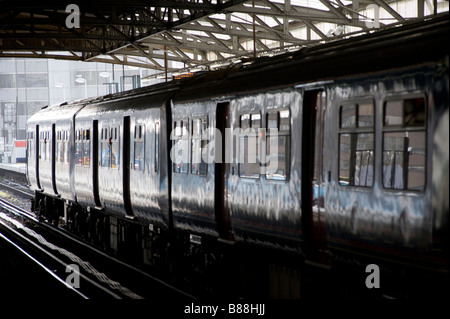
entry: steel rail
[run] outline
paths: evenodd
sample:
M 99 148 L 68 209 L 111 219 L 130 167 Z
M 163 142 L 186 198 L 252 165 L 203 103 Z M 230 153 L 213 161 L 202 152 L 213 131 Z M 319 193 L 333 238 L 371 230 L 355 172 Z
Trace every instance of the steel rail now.
M 14 236 L 24 242 L 31 247 L 35 248 L 40 252 L 46 255 L 65 268 L 70 264 L 63 261 L 55 255 L 30 239 L 25 236 L 6 223 L 12 219 L 6 217 L 5 213 L 0 213 L 0 227 L 2 227 L 9 232 Z M 15 215 L 19 215 L 35 222 L 39 221 L 29 213 L 25 212 L 21 209 L 16 207 L 10 203 L 0 198 L 0 207 Z M 79 274 L 81 278 L 93 286 L 107 294 L 116 299 L 122 299 L 122 297 L 110 289 L 107 288 L 81 273 Z M 65 285 L 71 287 L 65 281 L 60 278 L 64 283 Z M 19 228 L 25 228 L 22 224 L 22 226 L 19 225 Z M 34 257 L 32 260 L 36 260 Z M 21 246 L 15 245 L 17 247 Z
M 3 188 L 10 190 L 10 191 L 21 195 L 31 199 L 33 197 L 33 193 L 30 193 L 19 189 L 14 187 L 14 186 L 3 183 L 5 182 L 0 182 L 0 187 Z
M 0 206 L 17 216 L 23 217 L 35 223 L 58 236 L 62 237 L 86 249 L 90 250 L 95 254 L 99 255 L 125 268 L 161 285 L 170 290 L 189 299 L 194 300 L 198 298 L 196 297 L 142 270 L 120 260 L 76 238 L 70 233 L 64 229 L 55 227 L 46 223 L 41 222 L 31 213 L 19 207 L 17 207 L 13 204 L 3 199 L 0 199 Z
M 73 287 L 68 284 L 54 273 L 54 272 L 28 253 L 16 243 L 4 235 L 4 234 L 0 232 L 0 238 L 1 238 L 5 241 L 13 246 L 21 253 L 27 257 L 37 265 L 48 273 L 59 282 L 67 287 L 80 296 L 85 299 L 89 299 L 88 297 Z M 3 222 L 0 221 L 1 224 L 4 225 Z

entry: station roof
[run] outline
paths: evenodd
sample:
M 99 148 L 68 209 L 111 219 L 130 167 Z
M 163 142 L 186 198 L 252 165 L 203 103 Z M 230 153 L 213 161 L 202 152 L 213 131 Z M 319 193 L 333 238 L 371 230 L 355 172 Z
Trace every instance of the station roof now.
M 401 24 L 413 19 L 425 19 L 443 10 L 448 12 L 448 0 L 412 0 L 412 13 L 403 10 L 399 0 L 180 0 L 42 0 L 36 1 L 0 0 L 0 57 L 25 57 L 104 62 L 149 68 L 165 72 L 185 71 L 222 65 L 244 57 L 253 57 L 276 54 L 341 38 L 375 31 L 393 24 Z

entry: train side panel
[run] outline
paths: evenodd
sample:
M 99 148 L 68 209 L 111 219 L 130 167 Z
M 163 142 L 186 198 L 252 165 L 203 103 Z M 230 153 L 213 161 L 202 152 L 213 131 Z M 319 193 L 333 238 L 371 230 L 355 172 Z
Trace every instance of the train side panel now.
M 330 88 L 328 94 L 328 106 L 326 138 L 326 170 L 330 171 L 331 179 L 328 183 L 326 193 L 327 229 L 330 249 L 335 256 L 349 251 L 366 256 L 410 264 L 416 267 L 433 269 L 437 260 L 433 255 L 433 225 L 437 222 L 448 231 L 448 206 L 437 209 L 433 206 L 442 204 L 432 200 L 433 194 L 440 196 L 441 189 L 432 187 L 438 183 L 448 184 L 448 176 L 433 180 L 433 161 L 437 160 L 436 147 L 443 148 L 435 143 L 436 101 L 433 90 L 434 76 L 438 73 L 435 67 L 423 69 L 414 69 L 386 74 L 382 77 L 362 78 L 342 82 Z M 445 161 L 445 156 L 439 156 L 439 162 Z M 442 84 L 446 81 L 436 80 Z
M 37 136 L 39 136 L 39 125 L 30 121 L 27 124 L 27 179 L 29 185 L 32 190 L 36 190 L 40 189 L 38 166 L 38 141 Z
M 301 105 L 302 101 L 300 92 L 292 88 L 282 91 L 254 94 L 241 97 L 231 101 L 232 117 L 231 129 L 241 131 L 235 138 L 235 153 L 231 165 L 229 178 L 226 191 L 226 197 L 230 211 L 233 233 L 237 241 L 261 244 L 267 246 L 299 251 L 302 237 L 301 186 Z M 271 141 L 270 133 L 279 134 L 275 139 Z M 260 128 L 266 129 L 260 132 Z
M 74 114 L 83 106 L 76 103 L 68 105 L 56 105 L 47 107 L 30 117 L 28 123 L 29 127 L 28 132 L 33 137 L 31 145 L 33 146 L 32 155 L 28 159 L 30 182 L 33 189 L 41 191 L 46 194 L 53 196 L 63 196 L 67 199 L 74 199 L 74 194 L 71 179 L 70 163 L 72 156 L 71 151 L 73 146 L 72 131 L 72 121 Z M 65 140 L 63 144 L 62 138 L 64 134 Z M 65 134 L 61 133 L 63 130 Z
M 124 187 L 127 181 L 123 179 L 124 174 L 124 170 L 128 170 L 128 163 L 124 163 L 123 158 L 123 151 L 130 145 L 124 145 L 124 134 L 130 132 L 124 132 L 124 118 L 128 110 L 124 110 L 120 113 L 108 105 L 108 107 L 102 107 L 96 106 L 98 118 L 99 140 L 98 146 L 99 162 L 98 180 L 99 194 L 102 207 L 109 213 L 123 217 L 128 215 L 132 215 L 127 206 L 127 201 L 124 200 Z
M 84 207 L 95 207 L 118 217 L 136 219 L 141 223 L 147 223 L 168 229 L 169 221 L 168 185 L 167 170 L 164 166 L 167 162 L 167 157 L 162 155 L 166 151 L 166 147 L 160 144 L 166 140 L 165 136 L 167 93 L 161 94 L 108 101 L 87 106 L 76 116 L 75 145 L 75 181 L 78 203 Z
M 54 183 L 54 176 L 55 172 L 54 165 L 54 158 L 55 124 L 52 119 L 47 119 L 46 122 L 42 121 L 39 126 L 39 153 L 38 157 L 39 175 L 40 184 L 42 188 L 44 193 L 51 195 L 57 195 L 57 191 L 56 186 Z
M 101 206 L 98 196 L 98 120 L 95 118 L 96 112 L 88 107 L 77 114 L 74 132 L 75 145 L 73 149 L 74 165 L 74 182 L 77 199 L 77 203 L 84 207 L 92 207 Z
M 171 165 L 170 169 L 172 176 L 172 187 L 171 194 L 174 228 L 192 233 L 218 237 L 216 222 L 214 200 L 215 171 L 213 158 L 209 157 L 210 151 L 215 152 L 212 148 L 214 141 L 215 115 L 216 103 L 212 101 L 194 102 L 176 104 L 172 106 L 172 127 L 169 153 Z
M 169 213 L 167 179 L 167 169 L 163 169 L 167 162 L 166 157 L 161 157 L 162 147 L 164 153 L 167 149 L 161 142 L 165 134 L 165 126 L 164 105 L 164 101 L 159 102 L 160 107 L 143 108 L 135 112 L 131 115 L 130 134 L 130 198 L 133 215 L 137 217 L 139 221 L 143 221 L 157 227 L 169 228 Z
M 75 115 L 84 105 L 78 105 L 73 107 L 66 107 L 64 112 L 59 112 L 59 116 L 60 116 L 56 122 L 55 131 L 54 162 L 55 160 L 55 180 L 58 193 L 62 198 L 72 201 L 76 201 L 76 196 L 74 184 L 74 158 L 73 154 L 74 146 L 74 121 Z

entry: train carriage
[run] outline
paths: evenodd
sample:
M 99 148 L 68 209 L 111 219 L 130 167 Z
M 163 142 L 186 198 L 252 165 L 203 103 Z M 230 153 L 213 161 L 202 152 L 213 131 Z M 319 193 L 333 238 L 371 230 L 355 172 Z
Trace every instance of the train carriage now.
M 271 58 L 232 65 L 228 68 L 187 79 L 85 101 L 79 104 L 48 107 L 30 118 L 28 132 L 28 178 L 37 198 L 51 198 L 91 217 L 93 211 L 112 226 L 101 229 L 104 245 L 115 253 L 126 250 L 145 263 L 172 270 L 176 278 L 184 278 L 196 272 L 219 271 L 214 275 L 225 279 L 235 275 L 243 280 L 242 286 L 250 285 L 251 264 L 257 265 L 261 280 L 257 287 L 272 287 L 282 295 L 290 288 L 298 297 L 298 275 L 313 264 L 328 269 L 345 261 L 356 265 L 376 263 L 402 274 L 425 269 L 433 278 L 431 285 L 449 277 L 448 141 L 448 14 L 429 21 L 386 30 L 362 37 L 336 41 Z M 65 182 L 73 171 L 74 189 L 71 196 Z M 127 228 L 127 235 L 123 237 L 122 228 Z
M 81 103 L 75 102 L 73 103 L 52 106 L 44 108 L 43 110 L 30 117 L 28 121 L 28 173 L 29 183 L 32 189 L 63 198 L 74 201 L 76 200 L 73 184 L 72 176 L 74 163 L 72 156 L 72 151 L 74 146 L 73 133 L 75 114 L 85 105 Z
M 160 140 L 164 140 L 165 129 L 160 125 L 165 125 L 165 111 L 168 95 L 173 93 L 169 92 L 144 96 L 138 96 L 101 101 L 92 104 L 84 108 L 77 116 L 76 127 L 75 158 L 76 166 L 75 183 L 80 205 L 98 210 L 105 210 L 118 217 L 132 219 L 137 218 L 142 222 L 154 223 L 161 227 L 168 228 L 169 220 L 168 216 L 167 191 L 167 169 L 161 168 L 167 163 L 166 156 L 161 156 L 159 148 Z
M 441 269 L 445 261 L 437 257 L 441 240 L 439 227 L 447 222 L 433 218 L 433 208 L 437 203 L 432 201 L 433 193 L 439 190 L 432 186 L 438 181 L 433 180 L 433 164 L 444 159 L 439 155 L 446 146 L 435 142 L 437 124 L 443 120 L 440 114 L 448 105 L 448 97 L 437 90 L 448 85 L 448 74 L 440 73 L 442 65 L 432 65 L 422 68 L 414 68 L 368 77 L 361 77 L 338 82 L 328 89 L 328 104 L 325 116 L 325 135 L 332 137 L 326 140 L 324 151 L 325 155 L 324 170 L 330 172 L 331 179 L 327 181 L 325 201 L 328 244 L 331 251 L 337 255 L 349 250 L 367 255 L 368 251 L 373 258 L 383 258 L 408 263 L 413 267 L 424 269 Z
M 186 102 L 176 101 L 172 103 L 171 145 L 170 151 L 172 182 L 171 199 L 174 227 L 189 233 L 218 237 L 218 231 L 216 225 L 215 200 L 215 158 L 211 157 L 211 151 L 214 155 L 215 132 L 216 122 L 216 104 L 212 101 L 207 101 Z
M 300 251 L 300 243 L 302 239 L 301 210 L 301 200 L 302 196 L 301 187 L 301 143 L 294 142 L 302 139 L 301 125 L 296 122 L 301 120 L 301 96 L 297 89 L 293 88 L 279 91 L 260 92 L 237 97 L 230 100 L 230 127 L 234 133 L 233 140 L 234 146 L 224 150 L 232 153 L 232 161 L 228 165 L 227 169 L 229 173 L 225 191 L 228 195 L 225 204 L 228 208 L 232 217 L 232 230 L 236 240 L 255 243 Z

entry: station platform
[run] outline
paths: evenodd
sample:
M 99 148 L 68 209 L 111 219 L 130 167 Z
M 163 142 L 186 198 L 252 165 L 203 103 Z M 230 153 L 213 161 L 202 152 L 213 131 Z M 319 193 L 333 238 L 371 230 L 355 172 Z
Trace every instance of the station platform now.
M 5 178 L 8 180 L 25 185 L 27 184 L 26 172 L 27 170 L 26 163 L 17 163 L 13 164 L 9 163 L 0 163 L 0 178 Z
M 13 163 L 15 164 L 7 163 L 0 163 L 0 170 L 10 171 L 13 172 L 23 174 L 25 175 L 26 173 L 26 163 Z

